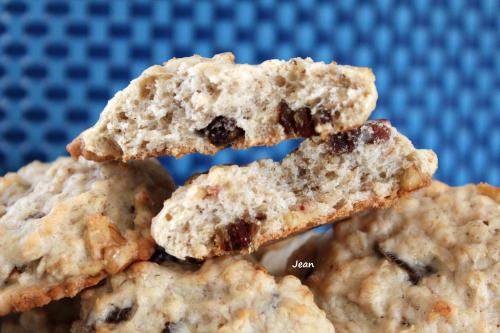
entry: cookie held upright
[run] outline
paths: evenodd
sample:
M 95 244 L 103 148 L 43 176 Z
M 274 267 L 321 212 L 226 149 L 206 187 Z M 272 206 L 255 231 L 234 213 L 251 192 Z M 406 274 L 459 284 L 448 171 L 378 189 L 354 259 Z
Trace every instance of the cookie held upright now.
M 198 176 L 179 189 L 166 201 L 162 210 L 153 220 L 152 229 L 153 239 L 170 254 L 179 258 L 193 257 L 199 259 L 237 252 L 246 253 L 254 251 L 266 242 L 279 239 L 352 214 L 363 209 L 388 206 L 405 194 L 428 185 L 437 167 L 437 158 L 432 151 L 415 149 L 409 140 L 398 132 L 386 121 L 369 121 L 358 129 L 331 135 L 324 141 L 317 137 L 305 140 L 296 151 L 291 153 L 280 163 L 268 159 L 257 161 L 245 166 L 215 166 L 209 172 Z
M 96 284 L 108 275 L 117 273 L 134 261 L 149 259 L 153 251 L 154 244 L 149 232 L 151 219 L 161 208 L 161 204 L 170 194 L 174 187 L 172 180 L 157 161 L 152 160 L 132 162 L 127 165 L 109 162 L 99 164 L 83 160 L 75 161 L 69 158 L 60 158 L 52 163 L 33 162 L 14 173 L 9 173 L 0 178 L 0 295 L 0 316 L 15 311 L 23 311 L 46 304 L 53 300 L 76 295 L 80 290 Z
M 374 76 L 369 69 L 314 62 L 310 59 L 293 59 L 288 61 L 270 60 L 258 65 L 235 64 L 233 54 L 227 53 L 208 58 L 196 56 L 171 60 L 162 65 L 152 66 L 109 101 L 96 124 L 84 132 L 67 147 L 73 157 L 83 156 L 92 160 L 127 160 L 166 155 L 180 156 L 194 152 L 213 154 L 226 147 L 243 148 L 254 146 L 276 144 L 285 139 L 295 137 L 307 137 L 317 134 L 325 136 L 329 133 L 358 127 L 364 123 L 375 106 L 377 95 Z

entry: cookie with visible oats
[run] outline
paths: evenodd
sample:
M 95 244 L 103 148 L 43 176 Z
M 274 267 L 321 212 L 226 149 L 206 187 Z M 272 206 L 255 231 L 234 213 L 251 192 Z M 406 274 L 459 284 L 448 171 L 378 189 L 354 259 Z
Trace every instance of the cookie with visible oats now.
M 312 289 L 319 304 L 340 333 L 375 332 L 498 332 L 500 318 L 500 189 L 486 184 L 451 187 L 435 181 L 431 186 L 401 200 L 389 209 L 374 211 L 337 224 L 334 229 L 333 239 L 323 261 L 307 282 Z
M 289 276 L 279 279 L 272 277 L 261 267 L 242 259 L 227 257 L 207 261 L 200 267 L 189 268 L 175 263 L 167 263 L 162 266 L 151 262 L 143 262 L 134 264 L 124 272 L 110 278 L 105 286 L 86 291 L 82 295 L 81 321 L 74 323 L 72 333 L 99 332 L 167 332 L 171 333 L 190 332 L 210 333 L 215 332 L 266 332 L 270 333 L 297 332 L 334 332 L 333 326 L 326 318 L 324 313 L 315 304 L 311 293 L 296 277 Z
M 67 158 L 60 158 L 51 163 L 32 162 L 15 173 L 9 173 L 0 179 L 0 316 L 10 312 L 25 311 L 64 297 L 72 297 L 85 288 L 96 284 L 106 276 L 120 271 L 134 261 L 148 259 L 154 250 L 154 243 L 150 235 L 151 218 L 160 210 L 162 202 L 169 196 L 174 187 L 171 178 L 157 161 L 149 160 L 123 164 L 111 162 L 99 164 L 83 160 L 77 161 Z
M 375 106 L 377 98 L 374 76 L 370 69 L 339 65 L 332 63 L 314 62 L 310 59 L 295 58 L 288 61 L 270 60 L 258 65 L 235 64 L 233 54 L 225 53 L 209 58 L 197 56 L 170 60 L 164 64 L 152 66 L 109 101 L 96 124 L 84 132 L 67 147 L 73 157 L 82 156 L 95 161 L 140 159 L 164 155 L 180 156 L 194 152 L 213 154 L 226 147 L 241 148 L 275 144 L 287 138 L 322 135 L 358 127 L 366 121 Z
M 175 191 L 170 199 L 166 200 L 162 210 L 152 221 L 152 235 L 156 242 L 170 254 L 181 259 L 188 257 L 200 259 L 231 253 L 248 253 L 254 251 L 264 244 L 353 214 L 363 209 L 388 206 L 405 194 L 430 184 L 431 178 L 437 168 L 437 158 L 432 151 L 415 149 L 409 140 L 398 132 L 386 121 L 371 121 L 356 129 L 332 135 L 325 140 L 316 137 L 305 140 L 296 151 L 292 152 L 279 163 L 269 159 L 257 161 L 246 166 L 215 166 L 208 173 L 199 175 Z

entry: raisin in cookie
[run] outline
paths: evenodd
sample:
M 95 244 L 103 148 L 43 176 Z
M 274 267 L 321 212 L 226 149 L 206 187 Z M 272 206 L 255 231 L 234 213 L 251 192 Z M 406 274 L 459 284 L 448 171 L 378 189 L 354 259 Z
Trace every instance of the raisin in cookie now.
M 77 320 L 79 315 L 79 296 L 72 298 L 67 298 L 55 301 L 41 308 L 34 309 L 21 313 L 11 314 L 4 318 L 0 318 L 0 333 L 69 333 L 73 322 Z
M 428 188 L 400 201 L 391 209 L 377 210 L 336 225 L 327 258 L 313 274 L 308 281 L 320 306 L 334 324 L 338 332 L 497 332 L 500 324 L 500 189 L 487 185 L 469 185 L 455 188 L 436 182 Z
M 431 178 L 437 166 L 437 159 L 432 151 L 415 149 L 407 138 L 398 133 L 387 121 L 370 121 L 361 127 L 350 131 L 331 135 L 326 142 L 317 137 L 305 140 L 296 151 L 290 154 L 280 163 L 268 159 L 257 161 L 246 166 L 215 166 L 206 174 L 199 175 L 178 190 L 166 201 L 162 210 L 153 220 L 152 229 L 153 239 L 170 254 L 179 258 L 191 257 L 199 259 L 235 252 L 247 253 L 253 251 L 266 242 L 279 239 L 352 214 L 365 208 L 386 206 L 404 194 L 430 184 Z
M 52 163 L 34 162 L 14 173 L 9 173 L 0 179 L 0 316 L 13 311 L 24 311 L 34 307 L 41 306 L 53 300 L 74 295 L 87 286 L 95 285 L 108 274 L 115 274 L 132 262 L 149 258 L 154 248 L 150 232 L 151 218 L 161 209 L 161 204 L 174 189 L 171 178 L 157 161 L 152 160 L 133 162 L 128 164 L 106 163 L 99 164 L 83 160 L 75 161 L 70 158 L 60 158 Z
M 87 291 L 82 294 L 81 320 L 73 325 L 72 332 L 76 333 L 91 332 L 145 332 L 158 333 L 197 332 L 201 333 L 224 332 L 334 332 L 333 326 L 326 318 L 324 313 L 315 305 L 312 294 L 299 280 L 291 276 L 277 280 L 265 272 L 265 270 L 245 260 L 233 258 L 219 258 L 205 262 L 197 271 L 175 264 L 168 264 L 164 266 L 149 262 L 136 263 L 124 272 L 111 278 L 105 286 Z
M 163 65 L 152 66 L 111 99 L 95 125 L 82 134 L 67 147 L 72 156 L 81 156 L 94 160 L 129 160 L 164 155 L 180 156 L 194 152 L 213 154 L 226 147 L 243 148 L 259 145 L 273 145 L 286 138 L 305 137 L 358 127 L 366 120 L 375 106 L 377 97 L 373 74 L 369 69 L 338 65 L 297 58 L 287 61 L 271 60 L 258 65 L 235 64 L 233 54 L 227 53 L 208 58 L 197 56 L 170 60 Z

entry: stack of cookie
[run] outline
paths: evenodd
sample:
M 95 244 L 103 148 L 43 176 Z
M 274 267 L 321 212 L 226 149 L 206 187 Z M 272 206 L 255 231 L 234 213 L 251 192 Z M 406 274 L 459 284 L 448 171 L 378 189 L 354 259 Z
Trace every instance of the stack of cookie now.
M 433 151 L 418 150 L 386 120 L 368 120 L 377 100 L 374 76 L 369 69 L 314 62 L 310 59 L 272 60 L 255 66 L 235 64 L 232 54 L 221 54 L 209 59 L 196 56 L 172 60 L 150 68 L 111 99 L 96 124 L 67 146 L 73 158 L 61 158 L 50 164 L 33 163 L 0 179 L 0 271 L 3 282 L 0 292 L 0 315 L 23 312 L 3 319 L 2 332 L 76 332 L 332 332 L 423 332 L 494 331 L 500 324 L 500 247 L 500 190 L 485 184 L 455 189 L 431 181 L 438 164 Z M 194 152 L 213 154 L 228 147 L 241 149 L 261 145 L 272 145 L 289 138 L 305 138 L 298 148 L 280 161 L 260 160 L 245 166 L 218 166 L 193 177 L 175 191 L 172 179 L 153 157 L 168 155 L 179 157 Z M 264 245 L 339 219 L 333 236 L 304 238 L 300 236 L 269 246 Z M 310 260 L 306 271 L 289 269 L 296 259 Z

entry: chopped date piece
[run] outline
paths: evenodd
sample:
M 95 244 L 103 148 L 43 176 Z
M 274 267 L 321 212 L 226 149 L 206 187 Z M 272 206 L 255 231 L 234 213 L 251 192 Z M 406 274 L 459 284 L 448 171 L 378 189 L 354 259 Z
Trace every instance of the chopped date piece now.
M 315 135 L 315 125 L 311 113 L 311 109 L 304 107 L 298 109 L 294 111 L 283 101 L 278 105 L 278 119 L 279 123 L 284 127 L 285 133 L 298 135 L 302 137 L 309 137 Z
M 132 307 L 127 307 L 122 309 L 120 308 L 116 308 L 110 312 L 107 316 L 105 320 L 106 323 L 118 323 L 128 319 L 131 315 Z
M 427 264 L 425 267 L 413 267 L 406 262 L 395 255 L 394 253 L 385 251 L 381 248 L 380 244 L 376 243 L 374 247 L 375 252 L 382 256 L 391 263 L 395 264 L 402 269 L 407 272 L 410 281 L 413 285 L 417 285 L 424 276 L 435 273 L 435 269 Z
M 258 225 L 254 223 L 247 222 L 243 219 L 238 219 L 234 222 L 226 227 L 227 236 L 224 242 L 224 250 L 229 251 L 238 251 L 243 249 L 248 248 L 251 243 L 253 237 L 256 233 L 258 229 Z
M 236 125 L 236 120 L 222 116 L 217 116 L 212 120 L 208 126 L 204 128 L 196 131 L 200 134 L 206 136 L 211 143 L 216 146 L 228 146 L 244 136 L 246 132 L 241 128 Z

